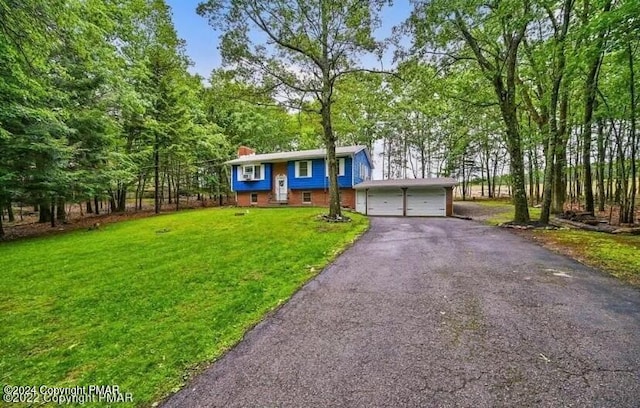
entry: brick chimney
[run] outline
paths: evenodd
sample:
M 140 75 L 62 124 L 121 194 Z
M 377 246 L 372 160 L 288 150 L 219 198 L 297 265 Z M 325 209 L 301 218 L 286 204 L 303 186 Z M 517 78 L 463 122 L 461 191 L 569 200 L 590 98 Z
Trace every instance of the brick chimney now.
M 256 153 L 255 150 L 245 146 L 240 146 L 238 149 L 238 158 L 245 156 L 253 155 Z

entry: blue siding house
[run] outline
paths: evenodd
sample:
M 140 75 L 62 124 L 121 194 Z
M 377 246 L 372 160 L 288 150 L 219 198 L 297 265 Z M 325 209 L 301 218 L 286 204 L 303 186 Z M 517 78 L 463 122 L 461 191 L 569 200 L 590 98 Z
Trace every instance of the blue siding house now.
M 241 206 L 281 204 L 326 206 L 329 202 L 329 190 L 328 167 L 326 159 L 326 151 L 322 149 L 263 154 L 257 154 L 251 149 L 242 146 L 238 152 L 238 158 L 227 162 L 231 167 L 231 187 L 236 197 L 237 204 Z M 355 208 L 355 185 L 371 179 L 371 172 L 373 165 L 367 146 L 354 146 L 336 147 L 336 154 L 338 161 L 338 180 L 342 206 Z

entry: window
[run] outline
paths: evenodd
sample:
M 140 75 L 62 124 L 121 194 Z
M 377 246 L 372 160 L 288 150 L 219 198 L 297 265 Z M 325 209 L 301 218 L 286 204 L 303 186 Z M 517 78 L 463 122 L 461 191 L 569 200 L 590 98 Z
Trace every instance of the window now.
M 302 195 L 302 203 L 305 204 L 310 204 L 312 203 L 311 192 L 303 192 Z
M 299 178 L 307 178 L 312 177 L 312 162 L 310 161 L 300 161 L 296 162 L 296 177 Z
M 241 173 L 239 175 L 239 180 L 243 181 L 252 180 L 263 180 L 263 165 L 257 164 L 258 165 L 252 164 L 247 165 L 243 165 L 241 169 Z
M 363 180 L 369 180 L 369 169 L 364 163 L 360 163 L 359 166 L 359 177 Z
M 345 174 L 345 159 L 343 158 L 339 158 L 337 159 L 338 163 L 338 176 L 344 176 Z M 327 178 L 329 175 L 328 165 L 328 161 L 326 159 L 325 162 L 325 173 Z
M 250 196 L 250 203 L 253 204 L 257 204 L 258 202 L 258 193 L 251 193 Z

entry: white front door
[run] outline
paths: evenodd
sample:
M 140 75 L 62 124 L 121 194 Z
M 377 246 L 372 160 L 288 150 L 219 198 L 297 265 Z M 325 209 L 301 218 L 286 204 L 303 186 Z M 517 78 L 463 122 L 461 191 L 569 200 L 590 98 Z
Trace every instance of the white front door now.
M 276 200 L 279 201 L 287 201 L 287 179 L 286 175 L 278 175 L 276 178 Z

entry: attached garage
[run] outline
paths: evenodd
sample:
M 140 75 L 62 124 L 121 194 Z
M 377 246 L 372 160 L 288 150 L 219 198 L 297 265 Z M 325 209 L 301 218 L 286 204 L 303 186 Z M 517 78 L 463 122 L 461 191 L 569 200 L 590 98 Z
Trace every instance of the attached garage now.
M 369 215 L 392 216 L 451 216 L 453 207 L 452 200 L 453 196 L 452 189 L 457 183 L 455 179 L 449 178 L 433 178 L 429 179 L 410 179 L 366 181 L 355 186 L 356 191 L 356 211 Z

